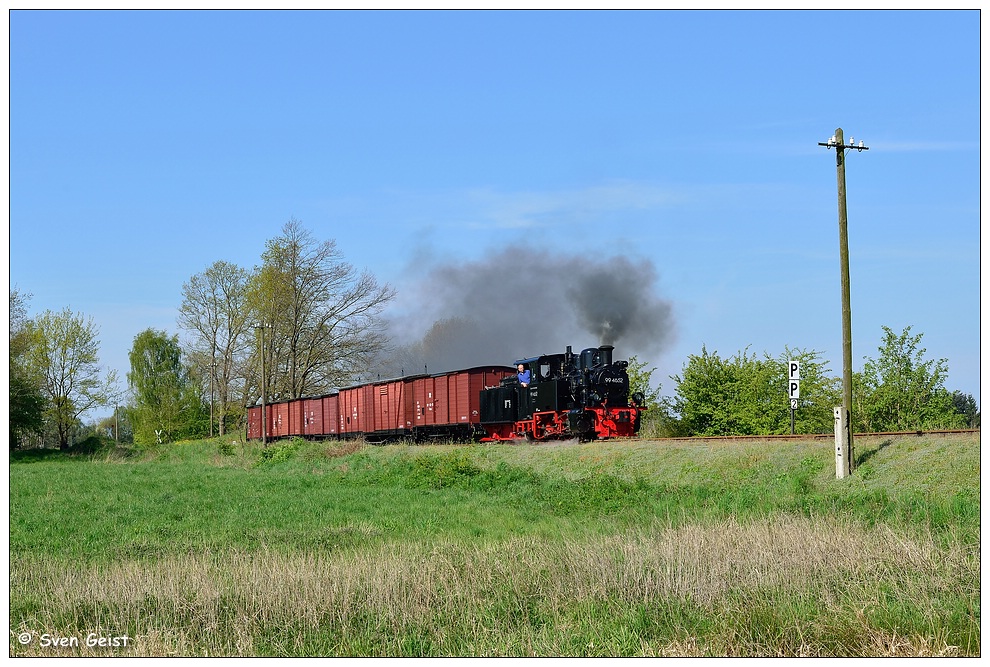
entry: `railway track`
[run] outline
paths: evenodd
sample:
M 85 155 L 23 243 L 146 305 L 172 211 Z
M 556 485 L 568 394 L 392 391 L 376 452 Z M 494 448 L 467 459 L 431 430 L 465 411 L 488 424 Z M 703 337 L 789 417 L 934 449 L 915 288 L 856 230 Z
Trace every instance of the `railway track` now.
M 766 440 L 770 441 L 779 440 L 834 440 L 834 433 L 823 433 L 821 434 L 801 434 L 753 435 L 703 436 L 697 436 L 666 438 L 650 438 L 651 440 L 693 442 L 706 441 L 743 441 Z M 960 434 L 980 434 L 980 429 L 957 429 L 955 430 L 928 430 L 885 432 L 874 432 L 854 433 L 852 438 L 910 436 L 922 436 L 929 435 L 942 436 Z

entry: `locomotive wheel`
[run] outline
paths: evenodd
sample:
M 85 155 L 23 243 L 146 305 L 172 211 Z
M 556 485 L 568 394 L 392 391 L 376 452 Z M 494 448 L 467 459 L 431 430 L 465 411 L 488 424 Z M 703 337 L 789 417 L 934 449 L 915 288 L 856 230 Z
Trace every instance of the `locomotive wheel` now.
M 570 425 L 570 431 L 578 438 L 580 442 L 585 442 L 596 439 L 597 435 L 594 428 L 594 419 L 585 413 L 576 418 L 572 417 Z

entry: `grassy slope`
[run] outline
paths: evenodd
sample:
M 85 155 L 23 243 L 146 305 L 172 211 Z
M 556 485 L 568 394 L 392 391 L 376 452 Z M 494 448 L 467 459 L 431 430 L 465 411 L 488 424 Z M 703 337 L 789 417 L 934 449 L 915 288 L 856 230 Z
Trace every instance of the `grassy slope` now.
M 220 447 L 216 441 L 178 444 L 140 455 L 102 454 L 91 457 L 13 455 L 10 473 L 12 655 L 63 655 L 65 650 L 19 645 L 13 632 L 84 634 L 98 625 L 139 638 L 133 654 L 354 655 L 824 655 L 979 654 L 979 437 L 912 437 L 857 442 L 858 470 L 850 479 L 835 481 L 831 442 L 652 443 L 643 441 L 528 446 L 366 447 L 326 444 Z

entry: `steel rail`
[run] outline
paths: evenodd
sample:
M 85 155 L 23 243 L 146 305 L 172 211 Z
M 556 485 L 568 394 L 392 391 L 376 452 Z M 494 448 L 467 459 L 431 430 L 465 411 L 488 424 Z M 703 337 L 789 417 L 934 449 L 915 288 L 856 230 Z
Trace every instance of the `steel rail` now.
M 819 434 L 793 434 L 741 435 L 701 436 L 647 438 L 639 437 L 644 440 L 689 442 L 708 441 L 757 440 L 805 440 L 810 439 L 819 440 L 834 439 L 834 433 L 821 433 Z M 954 430 L 925 430 L 882 432 L 871 432 L 855 433 L 853 437 L 877 437 L 910 436 L 968 434 L 979 434 L 981 429 L 956 429 Z

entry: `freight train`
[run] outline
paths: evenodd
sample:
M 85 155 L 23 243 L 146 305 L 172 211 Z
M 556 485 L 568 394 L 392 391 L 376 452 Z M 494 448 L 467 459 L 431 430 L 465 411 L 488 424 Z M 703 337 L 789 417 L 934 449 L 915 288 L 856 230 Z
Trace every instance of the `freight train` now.
M 519 359 L 514 366 L 485 366 L 436 374 L 423 374 L 356 385 L 323 395 L 248 407 L 247 438 L 268 440 L 288 437 L 321 438 L 365 438 L 371 442 L 404 439 L 419 441 L 436 438 L 492 442 L 524 440 L 573 439 L 588 440 L 634 436 L 639 430 L 644 398 L 639 392 L 630 393 L 627 361 L 613 361 L 613 346 L 607 345 L 573 354 L 570 345 L 564 353 Z M 529 383 L 522 383 L 517 368 L 521 365 L 528 374 Z

